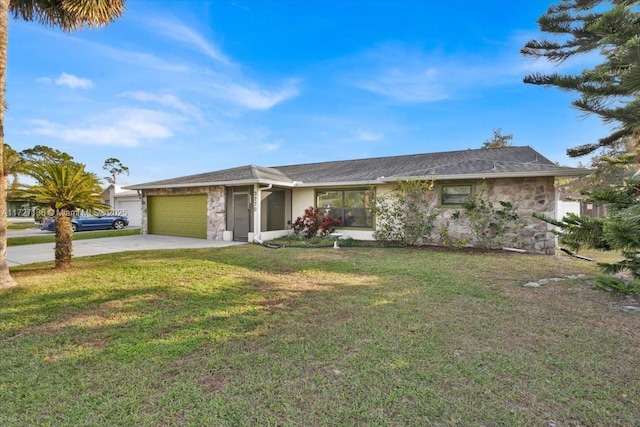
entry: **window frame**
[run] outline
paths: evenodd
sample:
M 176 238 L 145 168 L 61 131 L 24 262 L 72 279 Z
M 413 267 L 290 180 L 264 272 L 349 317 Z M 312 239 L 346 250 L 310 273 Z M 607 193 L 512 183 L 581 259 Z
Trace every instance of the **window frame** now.
M 367 187 L 356 187 L 338 188 L 333 187 L 329 188 L 314 188 L 314 205 L 322 214 L 324 217 L 326 207 L 318 205 L 318 198 L 320 193 L 333 192 L 341 192 L 341 202 L 343 206 L 339 206 L 340 211 L 340 215 L 333 215 L 332 212 L 337 208 L 331 207 L 329 215 L 344 219 L 345 210 L 352 209 L 364 209 L 365 213 L 365 218 L 370 218 L 370 225 L 358 226 L 360 225 L 353 225 L 347 226 L 343 224 L 336 228 L 345 229 L 372 230 L 375 229 L 375 216 L 371 210 L 372 206 L 366 206 L 354 208 L 349 208 L 344 206 L 345 198 L 345 193 L 351 191 L 362 191 L 365 195 L 368 191 L 371 195 L 371 202 L 375 201 L 375 188 Z
M 474 196 L 476 188 L 476 183 L 467 181 L 465 182 L 446 182 L 438 184 L 438 206 L 444 208 L 459 208 L 463 206 L 466 201 Z M 466 200 L 459 203 L 445 203 L 444 198 L 446 188 L 451 188 L 454 187 L 469 187 L 469 193 Z

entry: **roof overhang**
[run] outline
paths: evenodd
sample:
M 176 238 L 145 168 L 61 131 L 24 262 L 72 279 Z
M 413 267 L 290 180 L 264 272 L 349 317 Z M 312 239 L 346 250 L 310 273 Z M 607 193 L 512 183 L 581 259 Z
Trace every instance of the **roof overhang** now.
M 224 181 L 217 181 L 193 183 L 163 184 L 148 185 L 144 184 L 122 187 L 128 190 L 145 190 L 179 188 L 209 187 L 218 186 L 242 186 L 259 184 L 260 185 L 270 185 L 288 188 L 342 187 L 367 186 L 394 183 L 401 180 L 432 180 L 437 181 L 452 180 L 515 178 L 551 177 L 560 178 L 577 177 L 589 175 L 594 170 L 579 168 L 563 168 L 554 170 L 538 171 L 506 172 L 488 173 L 461 174 L 441 175 L 437 176 L 429 175 L 415 176 L 415 175 L 383 177 L 372 180 L 350 181 L 312 182 L 304 182 L 300 181 L 288 182 L 264 179 L 251 179 Z
M 258 184 L 271 185 L 282 187 L 295 187 L 294 183 L 273 180 L 257 179 L 246 179 L 242 180 L 218 181 L 191 183 L 165 184 L 158 184 L 150 185 L 142 184 L 122 187 L 129 190 L 143 190 L 158 189 L 181 188 L 208 187 L 219 186 L 241 186 Z
M 543 171 L 502 172 L 492 173 L 459 174 L 443 175 L 403 176 L 381 177 L 380 180 L 386 183 L 396 182 L 400 180 L 432 180 L 436 181 L 451 180 L 486 179 L 511 178 L 523 178 L 546 177 L 564 178 L 585 176 L 595 172 L 591 169 L 573 168 L 561 169 Z

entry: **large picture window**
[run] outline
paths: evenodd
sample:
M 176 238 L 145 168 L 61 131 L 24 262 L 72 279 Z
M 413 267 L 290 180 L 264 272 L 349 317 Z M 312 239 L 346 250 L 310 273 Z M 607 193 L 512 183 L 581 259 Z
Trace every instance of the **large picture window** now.
M 330 215 L 341 220 L 342 227 L 350 227 L 373 228 L 373 215 L 371 211 L 371 206 L 374 195 L 372 190 L 366 189 L 346 189 L 342 190 L 320 190 L 316 191 L 316 206 L 323 215 Z
M 457 185 L 449 184 L 445 184 L 440 186 L 440 205 L 445 206 L 459 206 L 464 204 L 473 194 L 473 184 L 455 184 Z

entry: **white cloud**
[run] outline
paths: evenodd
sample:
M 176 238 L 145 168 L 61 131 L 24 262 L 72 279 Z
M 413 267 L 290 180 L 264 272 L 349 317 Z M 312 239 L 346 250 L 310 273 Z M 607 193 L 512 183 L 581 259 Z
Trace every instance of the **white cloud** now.
M 271 91 L 258 88 L 253 85 L 230 82 L 224 82 L 212 83 L 211 85 L 215 91 L 212 95 L 220 97 L 251 109 L 260 110 L 267 110 L 279 103 L 299 95 L 296 81 L 290 81 L 282 88 L 275 91 Z
M 394 67 L 390 69 L 382 70 L 374 75 L 356 84 L 360 88 L 395 99 L 397 101 L 407 103 L 417 103 L 437 101 L 449 98 L 446 87 L 442 82 L 437 69 L 428 66 L 422 69 L 403 69 Z
M 490 53 L 466 52 L 452 54 L 440 52 L 428 52 L 423 49 L 399 44 L 386 44 L 363 52 L 346 60 L 341 69 L 354 69 L 347 78 L 348 83 L 356 87 L 385 97 L 395 102 L 411 104 L 436 102 L 447 99 L 464 97 L 473 91 L 507 85 L 520 85 L 525 76 L 532 73 L 571 72 L 590 66 L 597 62 L 597 54 L 593 54 L 578 56 L 561 63 L 550 62 L 543 59 L 536 61 L 523 57 L 520 53 L 520 49 L 526 42 L 527 37 L 517 32 L 513 37 Z
M 153 30 L 177 41 L 181 42 L 194 49 L 203 53 L 212 59 L 225 65 L 230 65 L 231 61 L 218 47 L 205 39 L 206 38 L 184 24 L 173 19 L 164 19 L 156 17 L 148 19 L 147 23 Z
M 437 101 L 449 98 L 451 94 L 446 83 L 449 78 L 449 67 L 446 61 L 442 61 L 437 55 L 428 55 L 419 49 L 396 44 L 386 44 L 363 52 L 348 60 L 347 68 L 355 69 L 349 78 L 350 83 L 354 86 L 379 95 L 387 97 L 398 103 L 424 103 Z
M 178 97 L 172 94 L 164 93 L 154 93 L 142 91 L 134 91 L 132 92 L 126 92 L 121 94 L 120 96 L 126 97 L 140 101 L 156 103 L 163 106 L 171 108 L 198 119 L 202 118 L 201 112 L 197 107 L 183 101 Z
M 61 86 L 66 86 L 72 89 L 89 89 L 93 87 L 93 82 L 89 79 L 81 78 L 64 72 L 55 80 L 55 84 Z
M 77 124 L 64 124 L 56 123 L 46 120 L 31 120 L 33 127 L 29 134 L 40 135 L 62 140 L 66 142 L 89 145 L 132 147 L 138 146 L 144 141 L 171 138 L 174 134 L 172 127 L 177 126 L 181 119 L 171 115 L 151 110 L 128 108 L 130 109 L 116 109 L 108 111 L 98 117 L 93 118 L 85 123 Z
M 380 133 L 373 132 L 364 130 L 362 129 L 358 129 L 355 133 L 354 137 L 355 135 L 356 140 L 361 141 L 377 141 L 383 139 L 384 135 Z
M 281 146 L 280 144 L 276 143 L 266 143 L 261 145 L 262 150 L 266 152 L 270 152 L 278 150 Z
M 37 78 L 36 81 L 37 83 L 49 85 L 53 84 L 53 80 L 51 78 L 47 77 L 40 77 L 42 78 Z

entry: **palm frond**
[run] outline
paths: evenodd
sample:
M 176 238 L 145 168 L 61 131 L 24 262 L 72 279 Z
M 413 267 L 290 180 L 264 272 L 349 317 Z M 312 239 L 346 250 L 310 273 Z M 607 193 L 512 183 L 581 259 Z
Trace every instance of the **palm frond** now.
M 29 21 L 36 21 L 48 26 L 58 27 L 66 31 L 81 29 L 85 27 L 97 27 L 107 25 L 124 14 L 126 0 L 10 0 L 9 9 L 14 18 Z

